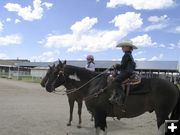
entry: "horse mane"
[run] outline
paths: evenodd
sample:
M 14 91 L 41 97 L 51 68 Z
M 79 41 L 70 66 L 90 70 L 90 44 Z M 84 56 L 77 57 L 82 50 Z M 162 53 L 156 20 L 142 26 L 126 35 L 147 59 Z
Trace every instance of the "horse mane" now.
M 64 70 L 66 74 L 75 74 L 75 72 L 78 76 L 79 77 L 85 79 L 92 79 L 90 78 L 94 77 L 100 73 L 98 72 L 96 72 L 88 70 L 85 68 L 75 66 L 69 65 L 65 65 Z
M 64 70 L 65 74 L 69 75 L 74 74 L 76 73 L 78 77 L 82 79 L 83 80 L 84 80 L 88 81 L 94 77 L 95 77 L 101 73 L 97 72 L 96 72 L 88 70 L 85 68 L 69 65 L 65 65 Z M 107 78 L 108 74 L 105 73 L 101 75 L 96 78 L 90 82 L 89 91 L 88 89 L 88 94 L 92 94 L 100 90 L 101 89 L 103 89 L 106 85 L 107 87 Z

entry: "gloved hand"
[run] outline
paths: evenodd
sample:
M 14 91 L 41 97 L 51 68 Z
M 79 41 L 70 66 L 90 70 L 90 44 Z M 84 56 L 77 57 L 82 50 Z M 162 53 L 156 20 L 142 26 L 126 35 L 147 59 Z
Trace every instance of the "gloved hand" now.
M 119 64 L 114 64 L 113 67 L 115 70 L 117 68 Z
M 120 69 L 121 65 L 122 64 L 115 64 L 115 66 L 114 64 L 112 68 L 118 70 Z

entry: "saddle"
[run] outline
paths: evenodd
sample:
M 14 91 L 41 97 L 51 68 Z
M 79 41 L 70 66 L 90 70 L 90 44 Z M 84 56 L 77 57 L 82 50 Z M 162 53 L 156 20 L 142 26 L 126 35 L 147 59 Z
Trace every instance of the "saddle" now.
M 122 85 L 135 85 L 140 83 L 141 81 L 141 77 L 136 73 L 134 73 L 134 74 L 129 77 L 129 78 L 122 82 Z
M 127 85 L 135 85 L 140 83 L 141 82 L 141 78 L 137 73 L 133 73 L 133 75 L 132 75 L 128 78 L 122 82 L 122 86 Z M 115 78 L 116 77 L 112 74 L 111 74 L 107 77 L 107 81 L 109 85 Z
M 126 96 L 127 96 L 132 93 L 134 94 L 137 92 L 133 92 L 133 89 L 136 85 L 141 83 L 141 77 L 136 73 L 132 73 L 134 74 L 130 76 L 130 77 L 123 81 L 121 85 L 122 85 L 122 87 L 124 90 L 126 94 Z M 115 78 L 114 74 L 110 74 L 107 79 L 107 82 L 109 86 Z M 132 90 L 130 93 L 131 88 Z
M 124 105 L 120 107 L 117 108 L 116 105 L 113 105 L 113 112 L 115 116 L 118 120 L 123 117 L 126 117 L 126 105 L 125 107 L 127 100 L 128 102 L 129 95 L 143 95 L 149 92 L 149 90 L 145 88 L 143 90 L 142 88 L 144 85 L 144 81 L 143 77 L 141 80 L 141 76 L 139 74 L 135 73 L 132 73 L 134 74 L 127 79 L 122 82 L 122 84 L 121 84 L 125 94 L 124 103 Z M 112 81 L 114 80 L 116 76 L 113 75 L 115 74 L 111 74 L 107 77 L 107 81 L 108 85 L 111 85 Z

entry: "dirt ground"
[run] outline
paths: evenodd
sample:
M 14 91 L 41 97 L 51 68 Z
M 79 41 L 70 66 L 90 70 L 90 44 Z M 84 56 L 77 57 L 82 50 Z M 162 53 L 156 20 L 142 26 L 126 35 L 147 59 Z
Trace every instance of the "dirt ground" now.
M 34 83 L 29 83 L 4 79 L 0 79 L 0 135 L 94 135 L 95 131 L 94 127 L 94 123 L 90 121 L 90 115 L 87 111 L 85 106 L 83 106 L 82 119 L 82 128 L 80 129 L 76 128 L 78 122 L 77 109 L 77 105 L 75 105 L 74 114 L 74 119 L 71 127 L 67 127 L 66 124 L 68 120 L 69 116 L 69 108 L 67 98 L 65 95 L 58 95 L 51 93 L 46 92 L 45 89 L 41 88 L 40 84 Z M 128 119 L 114 120 L 110 118 L 107 119 L 108 127 L 108 135 L 156 135 L 157 131 L 155 114 L 146 112 L 145 114 L 135 118 Z

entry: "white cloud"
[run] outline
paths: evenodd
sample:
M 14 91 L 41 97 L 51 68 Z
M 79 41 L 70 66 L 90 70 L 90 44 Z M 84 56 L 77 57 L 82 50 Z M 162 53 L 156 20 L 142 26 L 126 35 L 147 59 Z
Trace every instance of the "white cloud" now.
M 113 58 L 113 59 L 110 60 L 112 61 L 121 61 L 122 59 Z
M 170 49 L 180 49 L 180 40 L 176 43 L 170 43 L 168 47 Z
M 180 48 L 180 39 L 177 44 L 177 47 Z
M 134 56 L 137 56 L 142 54 L 146 52 L 144 51 L 139 51 L 135 53 Z
M 41 0 L 34 0 L 33 3 L 33 7 L 29 5 L 25 7 L 22 7 L 21 5 L 14 3 L 7 3 L 4 7 L 9 11 L 13 12 L 17 12 L 18 16 L 22 17 L 24 20 L 29 21 L 37 20 L 42 18 L 44 10 L 42 7 L 43 3 L 42 5 Z M 51 3 L 45 3 L 44 5 L 49 8 L 52 6 Z
M 176 26 L 171 28 L 168 30 L 168 32 L 176 34 L 179 34 L 180 32 L 180 26 Z
M 159 45 L 159 47 L 170 49 L 179 49 L 180 47 L 180 40 L 176 43 L 170 43 L 166 45 L 162 44 Z
M 48 10 L 52 8 L 53 4 L 51 3 L 45 2 L 41 4 L 44 5 L 45 5 Z
M 136 61 L 143 61 L 147 60 L 147 58 L 135 58 Z
M 167 16 L 168 15 L 164 15 L 159 17 L 157 16 L 150 16 L 148 19 L 149 22 L 153 23 L 157 23 L 162 22 L 168 19 Z
M 170 43 L 168 47 L 168 49 L 174 49 L 176 47 L 175 44 L 171 43 Z
M 116 37 L 117 37 L 118 32 L 116 31 L 111 31 L 103 32 L 97 31 L 94 33 L 90 33 L 82 35 L 81 34 L 81 38 L 77 38 L 77 36 L 73 34 L 58 35 L 54 35 L 48 36 L 46 40 L 45 47 L 54 48 L 60 48 L 65 47 L 69 49 L 66 51 L 71 52 L 84 50 L 86 51 L 95 52 L 103 50 L 110 48 L 112 48 L 115 44 L 111 41 Z
M 91 52 L 95 52 L 109 49 L 115 47 L 115 46 L 119 40 L 120 40 L 132 31 L 133 31 L 138 28 L 140 28 L 143 23 L 139 13 L 137 14 L 133 12 L 129 12 L 117 16 L 110 22 L 114 24 L 114 26 L 118 28 L 117 30 L 98 30 L 93 28 L 93 27 L 97 22 L 98 24 L 98 19 L 96 18 L 92 18 L 86 17 L 80 21 L 77 22 L 70 27 L 73 33 L 69 33 L 61 35 L 57 35 L 49 34 L 47 38 L 41 41 L 45 42 L 45 47 L 54 48 L 59 48 L 66 47 L 68 52 L 80 51 L 82 50 Z M 119 21 L 122 20 L 124 21 Z
M 163 44 L 159 44 L 158 46 L 162 48 L 163 48 L 167 47 Z
M 16 20 L 14 21 L 16 24 L 22 22 L 18 19 L 14 19 Z
M 126 33 L 134 30 L 140 27 L 141 27 L 142 23 L 143 25 L 142 18 L 140 17 L 141 15 L 140 13 L 128 12 L 124 13 L 126 14 L 121 14 L 115 17 L 111 22 L 114 23 L 115 26 L 119 28 L 119 30 Z
M 151 37 L 147 34 L 145 34 L 141 36 L 138 36 L 134 38 L 131 39 L 136 46 L 139 47 L 152 47 L 156 45 L 157 43 L 152 41 Z
M 11 20 L 11 18 L 6 18 L 6 22 L 10 22 Z
M 109 8 L 115 8 L 115 7 L 123 5 L 130 6 L 137 10 L 141 10 L 142 9 L 147 10 L 162 9 L 170 7 L 174 5 L 176 3 L 172 0 L 109 0 L 109 1 L 106 6 Z
M 42 53 L 42 55 L 37 56 L 33 56 L 31 59 L 31 61 L 42 62 L 52 62 L 58 59 L 60 52 L 56 50 L 54 51 L 50 51 Z
M 168 25 L 164 23 L 159 23 L 161 24 L 156 24 L 150 25 L 144 28 L 144 31 L 147 32 L 154 30 L 160 30 L 167 27 Z
M 17 45 L 22 43 L 22 39 L 19 35 L 15 34 L 14 35 L 10 35 L 2 37 L 1 35 L 0 38 L 0 46 L 4 46 L 13 45 Z
M 100 0 L 96 0 L 96 2 L 100 2 Z
M 0 53 L 0 59 L 8 59 L 9 57 L 4 53 Z
M 177 26 L 175 29 L 176 32 L 180 33 L 180 26 Z
M 167 27 L 168 25 L 167 21 L 169 20 L 168 16 L 166 15 L 162 15 L 164 16 L 150 16 L 148 19 L 148 21 L 152 23 L 152 24 L 144 28 L 144 31 L 147 32 L 154 30 L 160 30 Z
M 3 24 L 0 20 L 0 32 L 3 31 Z
M 80 21 L 77 22 L 71 26 L 71 31 L 72 29 L 73 33 L 79 35 L 80 33 L 80 35 L 85 33 L 89 31 L 98 21 L 98 19 L 96 18 L 92 18 L 86 17 Z
M 150 60 L 150 61 L 161 60 L 162 59 L 164 55 L 162 53 L 160 54 L 158 55 L 160 56 L 153 56 Z

